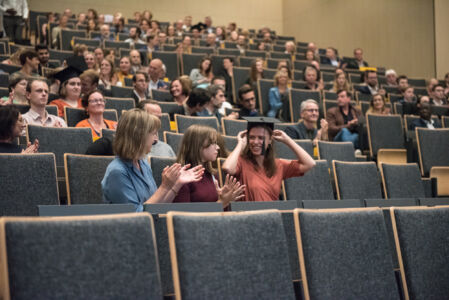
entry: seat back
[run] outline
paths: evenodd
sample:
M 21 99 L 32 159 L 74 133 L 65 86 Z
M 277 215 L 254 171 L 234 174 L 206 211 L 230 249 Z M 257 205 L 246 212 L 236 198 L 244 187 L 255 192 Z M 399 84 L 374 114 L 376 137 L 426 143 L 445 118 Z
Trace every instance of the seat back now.
M 176 158 L 174 157 L 162 157 L 150 156 L 150 158 L 149 159 L 153 175 L 154 181 L 155 179 L 156 186 L 160 186 L 162 182 L 162 173 L 165 167 L 171 165 L 176 162 Z
M 206 54 L 197 54 L 199 53 L 193 54 L 187 54 L 183 53 L 182 56 L 182 74 L 185 75 L 189 76 L 191 72 L 192 69 L 197 68 L 198 68 L 201 60 L 205 55 Z M 193 46 L 192 49 L 194 48 Z
M 319 159 L 326 159 L 331 166 L 332 160 L 347 161 L 351 161 L 353 162 L 357 160 L 354 153 L 354 147 L 352 142 L 334 142 L 318 141 L 318 153 Z
M 428 176 L 431 168 L 435 166 L 449 166 L 449 155 L 447 155 L 447 151 L 449 148 L 449 129 L 438 129 L 416 128 L 416 136 L 418 147 L 418 154 L 421 171 L 422 176 Z
M 112 48 L 117 50 L 121 48 L 124 49 L 129 49 L 130 47 L 130 43 L 122 41 L 114 41 L 104 40 L 104 47 L 107 48 Z
M 85 109 L 76 108 L 65 106 L 67 107 L 64 107 L 67 126 L 72 127 L 76 127 L 77 123 L 87 118 L 86 112 Z M 106 109 L 103 114 L 104 119 L 115 121 L 117 121 L 118 120 L 117 115 L 117 111 L 114 109 Z
M 67 196 L 67 200 L 68 204 L 99 204 L 103 203 L 101 183 L 108 165 L 115 158 L 112 156 L 91 156 L 87 155 L 65 154 L 64 157 L 64 164 L 66 176 Z
M 393 225 L 396 247 L 398 254 L 399 264 L 403 290 L 405 299 L 445 299 L 449 293 L 449 286 L 446 279 L 449 278 L 449 270 L 447 267 L 449 264 L 449 250 L 447 225 L 449 226 L 449 207 L 415 207 L 413 208 L 391 208 L 391 217 Z
M 279 158 L 288 159 L 292 160 L 297 158 L 296 154 L 285 144 L 281 142 L 275 141 L 274 143 L 274 147 L 276 155 Z M 294 140 L 297 144 L 305 150 L 309 155 L 313 157 L 313 144 L 311 140 Z
M 269 100 L 269 91 L 273 86 L 274 88 L 274 80 L 268 79 L 260 79 L 257 81 L 258 95 L 259 99 L 258 100 L 258 104 L 259 110 L 261 115 L 266 115 L 270 109 Z
M 299 257 L 305 299 L 345 299 L 354 298 L 399 299 L 399 292 L 396 282 L 384 219 L 382 211 L 377 208 L 369 209 L 299 210 L 294 211 L 296 235 L 298 241 Z
M 92 143 L 92 133 L 90 128 L 60 128 L 46 127 L 31 125 L 27 125 L 27 141 L 31 142 L 38 138 L 39 144 L 39 151 L 44 152 L 54 152 L 56 159 L 56 166 L 64 166 L 64 159 L 63 157 L 65 153 L 80 154 L 85 154 L 87 149 Z
M 127 87 L 113 86 L 115 85 L 111 86 L 111 93 L 112 97 L 121 98 L 132 98 L 133 96 L 133 88 L 129 87 Z
M 237 136 L 239 132 L 243 131 L 247 129 L 247 121 L 245 120 L 239 120 L 223 118 L 221 119 L 222 125 L 223 134 L 230 136 Z
M 211 127 L 217 130 L 218 130 L 219 127 L 217 118 L 213 116 L 211 117 L 204 117 L 188 116 L 176 114 L 175 116 L 175 120 L 177 127 L 177 132 L 180 133 L 184 133 L 191 125 L 196 124 L 207 126 Z
M 38 214 L 37 205 L 59 205 L 59 194 L 56 176 L 55 155 L 51 153 L 40 153 L 38 154 L 0 154 L 0 179 L 0 191 L 0 216 L 35 216 Z
M 419 167 L 416 163 L 404 164 L 390 164 L 382 163 L 380 167 L 385 197 L 386 199 L 393 198 L 410 198 L 425 197 L 424 187 L 421 179 Z
M 103 216 L 36 218 L 29 219 L 19 218 L 5 218 L 0 224 L 1 235 L 3 239 L 0 260 L 9 274 L 5 274 L 6 287 L 2 291 L 2 298 L 33 298 L 37 295 L 45 299 L 74 297 L 81 298 L 118 298 L 123 297 L 131 299 L 147 297 L 157 299 L 162 299 L 160 277 L 152 216 L 146 213 L 133 213 Z
M 239 101 L 238 96 L 238 91 L 239 89 L 245 82 L 249 77 L 250 72 L 250 68 L 246 67 L 233 67 L 233 76 L 232 78 L 235 91 L 235 95 L 236 101 L 237 103 Z
M 59 50 L 49 49 L 50 59 L 59 60 L 61 63 L 69 57 L 73 56 L 73 51 L 63 51 Z
M 130 98 L 109 98 L 109 97 L 105 99 L 105 108 L 108 109 L 114 109 L 117 111 L 118 119 L 120 119 L 123 110 L 130 110 L 134 108 L 135 108 L 135 103 L 134 99 Z
M 211 299 L 224 296 L 230 299 L 263 298 L 294 299 L 294 294 L 288 256 L 288 249 L 281 216 L 279 212 L 271 210 L 261 212 L 219 213 L 188 213 L 168 212 L 167 223 L 172 261 L 173 277 L 176 297 L 187 299 L 207 298 Z M 197 229 L 201 227 L 201 234 L 199 237 Z M 218 250 L 221 255 L 216 255 Z
M 151 90 L 152 98 L 157 101 L 169 102 L 174 103 L 173 101 L 173 97 L 170 93 L 170 92 L 162 90 L 153 90 L 155 89 Z
M 152 51 L 152 59 L 160 59 L 165 65 L 167 70 L 166 75 L 170 80 L 173 80 L 179 77 L 179 70 L 178 57 L 176 52 L 175 52 L 154 51 L 153 53 Z
M 404 133 L 402 125 L 402 120 L 401 116 L 395 115 L 379 115 L 367 114 L 367 121 L 368 137 L 371 157 L 376 157 L 379 149 L 404 149 Z
M 72 48 L 72 40 L 74 37 L 78 37 L 85 38 L 86 36 L 86 31 L 82 30 L 65 29 L 61 29 L 60 36 L 60 42 L 59 46 L 61 50 L 71 50 Z
M 332 163 L 338 199 L 359 199 L 382 198 L 382 195 L 380 181 L 376 165 L 374 162 L 343 162 L 334 160 Z
M 183 134 L 182 133 L 166 132 L 168 131 L 164 132 L 164 142 L 171 146 L 174 152 L 177 153 L 180 147 L 183 136 Z
M 286 196 L 287 200 L 293 199 L 296 200 L 333 200 L 334 196 L 330 179 L 328 163 L 324 160 L 317 160 L 315 167 L 310 170 L 302 177 L 294 177 L 286 179 L 284 181 Z
M 319 91 L 315 91 L 296 89 L 292 88 L 291 90 L 290 88 L 290 93 L 291 105 L 290 110 L 292 117 L 292 122 L 296 122 L 301 118 L 300 113 L 300 107 L 302 102 L 309 99 L 313 99 L 319 103 L 321 102 L 321 96 Z

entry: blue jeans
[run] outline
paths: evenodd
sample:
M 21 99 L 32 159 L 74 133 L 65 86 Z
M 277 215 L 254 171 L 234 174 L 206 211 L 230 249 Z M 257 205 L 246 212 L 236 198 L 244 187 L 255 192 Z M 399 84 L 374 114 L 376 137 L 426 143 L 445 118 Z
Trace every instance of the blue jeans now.
M 358 133 L 352 133 L 349 129 L 345 128 L 344 128 L 335 136 L 334 141 L 338 141 L 343 142 L 349 141 L 353 143 L 354 144 L 354 148 L 357 149 L 359 148 L 359 137 Z

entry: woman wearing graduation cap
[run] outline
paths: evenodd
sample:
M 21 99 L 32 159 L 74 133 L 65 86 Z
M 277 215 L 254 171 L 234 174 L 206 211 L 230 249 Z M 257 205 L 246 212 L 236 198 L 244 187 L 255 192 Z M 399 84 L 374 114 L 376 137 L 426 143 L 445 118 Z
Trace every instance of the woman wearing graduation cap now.
M 274 123 L 278 122 L 276 119 L 263 117 L 247 117 L 248 125 L 248 129 L 238 134 L 238 144 L 228 157 L 223 165 L 223 169 L 229 174 L 238 177 L 241 183 L 246 186 L 245 195 L 247 201 L 271 201 L 278 200 L 280 192 L 282 180 L 292 177 L 301 176 L 311 169 L 315 166 L 315 162 L 311 156 L 282 131 L 278 130 L 274 130 Z M 297 160 L 276 159 L 273 147 L 273 139 L 285 144 L 297 155 Z
M 52 101 L 49 105 L 54 105 L 58 107 L 58 114 L 60 117 L 64 117 L 64 107 L 66 106 L 76 108 L 83 108 L 82 101 L 80 97 L 81 93 L 81 81 L 79 77 L 81 73 L 87 69 L 87 66 L 82 56 L 75 56 L 67 59 L 68 67 L 57 73 L 53 76 L 61 82 L 60 90 L 60 94 L 61 98 Z

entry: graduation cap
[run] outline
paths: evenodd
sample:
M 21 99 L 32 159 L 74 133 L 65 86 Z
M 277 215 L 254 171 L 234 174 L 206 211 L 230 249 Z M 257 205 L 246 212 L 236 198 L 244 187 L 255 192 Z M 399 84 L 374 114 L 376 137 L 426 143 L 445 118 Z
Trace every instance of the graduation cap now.
M 60 71 L 54 75 L 54 78 L 58 79 L 62 83 L 72 78 L 79 77 L 84 71 L 88 69 L 87 64 L 86 64 L 83 56 L 73 56 L 66 59 L 66 60 L 68 67 Z
M 267 127 L 271 129 L 272 130 L 274 130 L 274 124 L 280 122 L 278 119 L 269 117 L 243 117 L 244 120 L 248 121 L 247 129 L 249 134 L 250 130 L 255 127 L 263 127 L 263 128 Z M 265 155 L 265 140 L 263 141 L 262 150 L 262 155 Z
M 274 129 L 274 123 L 278 123 L 280 122 L 278 119 L 269 117 L 241 117 L 245 120 L 248 121 L 247 129 L 248 131 L 253 128 L 256 127 L 267 127 L 272 129 L 273 131 Z

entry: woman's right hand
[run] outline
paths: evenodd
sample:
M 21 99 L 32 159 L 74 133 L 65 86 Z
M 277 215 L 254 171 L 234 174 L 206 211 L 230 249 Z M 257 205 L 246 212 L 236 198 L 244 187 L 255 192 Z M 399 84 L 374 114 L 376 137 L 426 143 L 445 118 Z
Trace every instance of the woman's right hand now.
M 179 163 L 175 163 L 174 165 L 168 166 L 163 169 L 162 176 L 162 180 L 161 187 L 166 187 L 167 189 L 171 189 L 175 184 L 180 175 L 181 166 Z
M 29 142 L 28 141 L 27 148 L 22 150 L 22 154 L 30 154 L 37 153 L 39 148 L 39 142 L 36 138 L 33 144 L 32 144 Z
M 200 181 L 202 178 L 205 170 L 203 166 L 201 165 L 195 166 L 197 167 L 190 168 L 190 164 L 186 165 L 180 169 L 180 175 L 178 178 L 176 183 L 178 183 L 181 185 L 187 184 L 188 183 Z
M 238 144 L 241 144 L 243 149 L 244 148 L 245 148 L 247 143 L 247 139 L 246 134 L 247 136 L 247 130 L 245 130 L 240 132 L 239 132 L 237 136 Z

